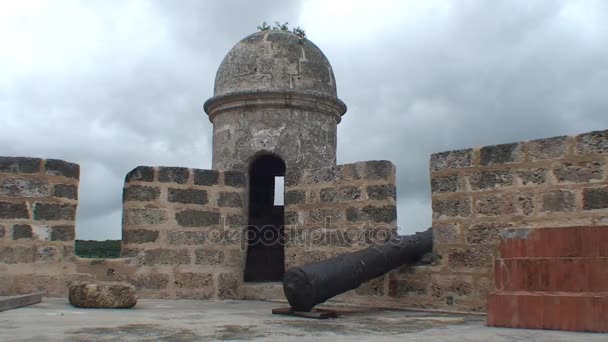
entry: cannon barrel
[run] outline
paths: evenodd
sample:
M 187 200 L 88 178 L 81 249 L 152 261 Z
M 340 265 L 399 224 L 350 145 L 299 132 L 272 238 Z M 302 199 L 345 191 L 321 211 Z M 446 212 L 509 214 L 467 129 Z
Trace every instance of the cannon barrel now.
M 322 303 L 335 296 L 358 287 L 365 282 L 380 276 L 402 265 L 417 261 L 424 255 L 432 251 L 433 245 L 432 227 L 427 231 L 397 238 L 381 245 L 376 245 L 357 251 L 343 254 L 321 261 L 291 268 L 284 273 L 283 286 L 285 295 L 293 310 L 308 312 L 316 305 Z

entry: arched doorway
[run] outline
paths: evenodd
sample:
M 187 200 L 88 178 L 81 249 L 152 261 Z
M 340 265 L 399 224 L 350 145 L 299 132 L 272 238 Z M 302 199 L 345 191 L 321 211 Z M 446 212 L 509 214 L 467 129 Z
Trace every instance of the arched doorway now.
M 248 238 L 247 255 L 244 280 L 248 282 L 281 281 L 284 273 L 284 204 L 275 204 L 275 177 L 284 177 L 286 169 L 285 164 L 281 158 L 273 155 L 263 155 L 256 158 L 252 163 L 249 170 L 249 213 L 247 233 Z

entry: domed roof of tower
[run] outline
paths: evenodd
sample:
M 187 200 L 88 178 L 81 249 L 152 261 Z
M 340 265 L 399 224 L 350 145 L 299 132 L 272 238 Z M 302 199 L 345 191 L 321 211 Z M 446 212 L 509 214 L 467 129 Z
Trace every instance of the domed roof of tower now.
M 309 40 L 290 32 L 273 29 L 254 33 L 243 39 L 233 47 L 223 60 L 217 72 L 215 82 L 214 95 L 218 96 L 233 93 L 253 91 L 286 90 L 313 92 L 334 97 L 337 95 L 336 85 L 332 68 L 328 60 L 319 48 Z

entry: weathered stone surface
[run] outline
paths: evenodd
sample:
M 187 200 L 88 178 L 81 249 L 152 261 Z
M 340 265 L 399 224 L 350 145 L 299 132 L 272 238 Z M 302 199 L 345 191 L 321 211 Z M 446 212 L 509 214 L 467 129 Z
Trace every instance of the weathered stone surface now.
M 210 186 L 218 184 L 219 176 L 219 171 L 214 170 L 193 169 L 193 179 L 195 185 Z
M 160 193 L 160 189 L 156 187 L 148 186 L 134 185 L 130 185 L 125 187 L 123 193 L 123 201 L 155 201 L 159 199 Z
M 169 281 L 169 276 L 165 274 L 155 273 L 145 273 L 147 274 L 142 274 L 131 277 L 128 278 L 128 281 L 138 289 L 149 289 L 158 290 L 167 288 Z
M 541 211 L 546 212 L 570 212 L 575 210 L 576 206 L 576 197 L 574 193 L 570 191 L 566 190 L 555 190 L 543 194 L 542 199 L 542 204 Z
M 170 245 L 199 245 L 205 243 L 208 237 L 207 235 L 207 231 L 170 231 L 167 238 Z
M 12 219 L 29 218 L 29 214 L 28 207 L 26 202 L 0 202 L 0 219 Z
M 603 131 L 596 131 L 583 134 L 576 136 L 576 153 L 580 155 L 584 155 L 604 153 L 608 153 L 608 129 Z
M 184 249 L 177 250 L 169 249 L 165 249 L 159 248 L 157 249 L 145 250 L 144 253 L 143 265 L 149 266 L 160 265 L 190 264 L 190 256 L 188 250 Z
M 135 181 L 146 182 L 154 182 L 154 175 L 155 171 L 153 167 L 138 166 L 127 174 L 125 178 L 125 182 Z
M 97 282 L 95 283 L 82 283 L 74 284 L 69 286 L 69 301 L 73 306 L 83 308 L 131 308 L 135 306 L 137 302 L 136 288 L 131 284 L 120 282 Z
M 29 179 L 7 178 L 0 182 L 0 196 L 15 197 L 46 197 L 51 195 L 51 187 L 48 183 L 38 179 Z
M 530 215 L 534 213 L 535 205 L 534 199 L 534 195 L 531 193 L 519 192 L 515 194 L 513 203 L 514 213 L 518 215 Z
M 338 188 L 338 198 L 342 201 L 355 201 L 361 199 L 361 189 L 356 186 L 342 186 Z M 374 187 L 383 187 L 383 185 L 379 186 L 374 186 L 371 191 L 373 192 L 378 189 Z M 375 192 L 376 195 L 385 190 L 380 190 Z M 370 188 L 368 186 L 368 193 Z M 389 191 L 391 190 L 386 190 Z
M 382 160 L 380 161 L 371 161 L 365 162 L 366 172 L 366 178 L 372 180 L 389 180 L 391 175 L 394 168 L 394 164 L 389 161 Z
M 493 246 L 481 245 L 476 246 L 472 246 L 465 249 L 463 248 L 452 248 L 448 253 L 448 267 L 469 268 L 481 268 L 490 269 L 492 266 L 493 256 L 494 258 Z
M 129 244 L 133 243 L 138 244 L 152 242 L 156 242 L 159 236 L 159 232 L 154 230 L 142 229 L 131 229 L 123 231 L 123 242 Z
M 246 186 L 247 182 L 246 176 L 243 172 L 233 171 L 225 171 L 224 174 L 224 182 L 226 186 L 230 186 L 234 187 L 243 188 Z
M 78 189 L 76 185 L 75 185 L 58 184 L 54 186 L 53 191 L 53 196 L 56 197 L 60 197 L 64 198 L 77 200 L 78 198 Z
M 471 189 L 475 191 L 480 190 L 496 189 L 513 185 L 513 177 L 512 173 L 508 170 L 494 170 L 492 171 L 488 171 L 474 172 L 469 175 L 468 178 Z
M 126 208 L 123 212 L 123 223 L 126 225 L 153 225 L 166 223 L 168 219 L 167 216 L 167 212 L 165 209 L 147 208 Z
M 455 192 L 459 190 L 459 179 L 458 175 L 451 175 L 447 176 L 436 176 L 431 179 L 431 189 L 432 193 L 438 193 Z
M 245 225 L 246 223 L 246 218 L 244 215 L 240 215 L 236 214 L 238 215 L 228 215 L 226 218 L 226 225 L 232 227 L 241 227 Z
M 55 247 L 51 246 L 43 246 L 37 248 L 37 256 L 36 260 L 39 262 L 44 262 L 46 263 L 51 262 L 55 262 L 59 261 L 61 256 L 61 252 Z
M 308 173 L 306 177 L 306 183 L 310 185 L 318 184 L 333 183 L 341 179 L 341 167 L 326 167 L 312 170 L 308 170 Z
M 180 272 L 175 275 L 175 286 L 178 288 L 196 289 L 204 287 L 213 287 L 213 274 L 209 273 Z
M 530 160 L 535 161 L 557 159 L 565 157 L 567 153 L 567 136 L 560 136 L 556 137 L 543 139 L 533 140 L 526 143 L 527 152 Z
M 224 252 L 220 250 L 202 249 L 196 249 L 195 252 L 195 264 L 215 265 L 223 263 L 224 259 Z
M 177 167 L 160 167 L 158 173 L 158 178 L 159 182 L 185 184 L 189 178 L 190 172 L 189 168 Z
M 80 171 L 79 165 L 77 164 L 55 159 L 47 159 L 45 162 L 45 167 L 46 173 L 50 175 L 67 177 L 68 178 L 79 179 Z
M 583 209 L 587 210 L 604 209 L 608 208 L 608 187 L 604 187 L 600 188 L 589 188 L 583 190 Z
M 355 291 L 357 294 L 367 296 L 383 296 L 385 293 L 385 277 L 379 277 L 366 282 L 360 285 Z
M 168 201 L 186 204 L 196 204 L 203 205 L 208 203 L 208 198 L 207 191 L 203 190 L 185 189 L 177 189 L 169 188 L 168 191 Z
M 33 237 L 32 228 L 29 224 L 14 224 L 12 230 L 12 238 L 13 240 L 24 239 L 30 239 Z
M 302 181 L 303 179 L 304 171 L 302 170 L 287 170 L 284 180 L 284 186 L 287 187 L 291 187 L 299 185 Z
M 498 243 L 500 230 L 511 227 L 511 224 L 506 223 L 492 222 L 483 222 L 468 226 L 466 230 L 466 239 L 467 243 L 472 244 L 494 244 Z
M 306 193 L 305 191 L 301 190 L 290 190 L 285 192 L 284 197 L 284 203 L 286 206 L 289 205 L 301 204 L 305 203 Z
M 433 216 L 434 219 L 438 219 L 452 217 L 469 217 L 471 214 L 471 201 L 469 197 L 456 197 L 458 198 L 441 199 L 437 199 L 433 198 L 432 202 Z
M 430 286 L 432 290 L 431 295 L 437 298 L 443 298 L 447 296 L 452 296 L 461 297 L 471 295 L 473 291 L 473 280 L 471 276 L 465 275 L 452 276 L 442 275 L 433 275 Z
M 604 163 L 600 161 L 589 161 L 591 162 L 571 163 L 565 163 L 558 166 L 553 169 L 553 172 L 558 182 L 579 183 L 583 183 L 602 180 L 604 177 Z
M 523 161 L 523 155 L 520 143 L 510 143 L 508 144 L 504 144 L 482 147 L 480 150 L 480 164 L 483 165 L 503 164 Z
M 216 225 L 218 225 L 220 220 L 220 214 L 216 212 L 204 211 L 198 210 L 186 209 L 180 211 L 176 213 L 175 218 L 179 225 L 186 227 L 206 227 Z
M 431 155 L 431 171 L 438 171 L 452 169 L 464 168 L 473 166 L 473 149 L 465 149 L 463 150 L 458 150 L 436 153 Z
M 514 212 L 513 206 L 511 198 L 508 195 L 496 194 L 481 195 L 476 201 L 477 214 L 483 216 L 505 216 L 513 214 Z
M 4 237 L 6 234 L 6 228 L 5 226 L 0 224 L 0 239 L 4 238 Z
M 362 208 L 352 207 L 347 208 L 346 213 L 346 217 L 347 221 L 352 222 L 366 222 L 368 221 L 380 223 L 391 223 L 396 220 L 397 215 L 396 211 L 396 207 L 393 205 L 375 206 L 369 205 Z
M 333 225 L 337 222 L 341 222 L 343 215 L 343 210 L 336 208 L 318 208 L 316 209 L 308 210 L 305 216 L 306 218 L 305 223 L 310 224 L 328 224 Z
M 434 242 L 438 244 L 460 243 L 461 239 L 460 226 L 454 223 L 450 223 L 446 224 L 439 224 L 433 225 L 433 232 Z
M 31 247 L 26 247 L 16 246 L 14 247 L 0 247 L 0 261 L 7 264 L 30 263 L 34 261 L 34 253 Z
M 217 295 L 219 299 L 239 299 L 242 297 L 239 295 L 240 277 L 233 273 L 219 273 L 218 278 Z
M 319 197 L 321 201 L 326 203 L 331 202 L 336 202 L 338 199 L 338 190 L 335 188 L 322 188 L 319 193 Z M 300 191 L 300 193 L 305 193 L 302 191 Z
M 0 172 L 7 173 L 26 173 L 30 174 L 39 172 L 41 164 L 41 159 L 37 158 L 17 157 L 0 157 Z
M 236 192 L 220 192 L 219 197 L 217 202 L 219 207 L 239 208 L 243 207 L 243 203 L 242 198 L 240 193 Z
M 59 226 L 53 226 L 51 230 L 50 239 L 52 241 L 71 241 L 75 239 L 75 227 L 72 225 L 61 225 Z
M 546 169 L 538 168 L 531 168 L 533 169 L 517 170 L 516 174 L 520 181 L 523 186 L 536 185 L 540 185 L 546 183 L 547 179 L 547 175 L 548 171 Z
M 34 220 L 74 220 L 76 212 L 76 205 L 68 204 L 46 203 L 39 202 L 34 204 Z

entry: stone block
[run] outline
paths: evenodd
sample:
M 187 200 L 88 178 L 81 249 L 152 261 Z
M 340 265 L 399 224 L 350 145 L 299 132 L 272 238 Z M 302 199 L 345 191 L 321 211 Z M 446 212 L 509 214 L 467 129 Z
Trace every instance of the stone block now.
M 440 171 L 452 169 L 456 169 L 470 167 L 474 166 L 473 163 L 473 149 L 464 149 L 460 150 L 450 151 L 432 154 L 430 163 L 431 171 Z
M 127 174 L 125 178 L 125 182 L 137 181 L 144 182 L 154 182 L 154 177 L 155 171 L 153 167 L 138 166 Z
M 475 191 L 481 190 L 496 189 L 511 186 L 513 185 L 513 176 L 510 170 L 491 170 L 489 171 L 474 172 L 468 175 L 468 179 L 471 189 Z
M 236 214 L 234 215 L 228 215 L 226 218 L 226 225 L 230 227 L 242 227 L 246 225 L 246 217 L 243 215 Z
M 586 210 L 604 209 L 608 208 L 608 187 L 604 187 L 600 188 L 588 188 L 583 190 L 583 209 Z
M 0 219 L 25 219 L 29 218 L 29 214 L 28 207 L 26 202 L 0 202 Z
M 62 220 L 71 221 L 75 220 L 76 210 L 76 205 L 69 204 L 47 203 L 42 202 L 38 202 L 34 204 L 34 220 Z
M 47 197 L 51 195 L 51 186 L 46 182 L 36 179 L 26 179 L 6 178 L 0 182 L 0 196 L 13 197 Z
M 494 222 L 482 222 L 475 224 L 469 225 L 466 229 L 466 240 L 468 244 L 495 244 L 499 242 L 500 230 L 511 227 L 511 224 L 506 223 Z
M 365 162 L 366 178 L 370 180 L 390 180 L 391 176 L 394 166 L 392 162 L 383 160 L 378 161 L 371 161 Z
M 150 186 L 133 185 L 129 185 L 124 188 L 123 195 L 123 202 L 128 201 L 155 201 L 159 199 L 160 193 L 160 189 L 156 187 Z
M 514 214 L 519 215 L 526 215 L 524 216 L 533 215 L 535 207 L 534 197 L 533 193 L 519 192 L 514 195 L 513 206 Z
M 175 287 L 183 289 L 192 289 L 209 288 L 213 289 L 214 286 L 213 275 L 210 273 L 181 272 L 176 274 L 175 275 Z M 211 295 L 213 291 L 209 294 Z
M 168 221 L 167 210 L 163 209 L 151 208 L 127 208 L 123 210 L 123 224 L 128 225 L 150 225 L 163 224 Z
M 504 164 L 518 162 L 522 162 L 524 158 L 521 146 L 519 143 L 509 143 L 483 147 L 480 150 L 480 164 L 483 166 L 498 164 Z
M 471 276 L 465 275 L 452 276 L 440 275 L 434 275 L 431 280 L 432 296 L 436 298 L 443 298 L 448 296 L 457 297 L 463 297 L 471 295 L 473 292 L 473 280 Z
M 175 219 L 180 226 L 185 227 L 207 227 L 217 225 L 220 223 L 220 214 L 215 212 L 209 211 L 198 210 L 190 209 L 179 210 L 175 215 Z
M 479 196 L 476 200 L 476 205 L 477 215 L 484 216 L 505 216 L 512 215 L 514 211 L 512 200 L 509 195 L 497 194 L 488 194 Z
M 347 180 L 359 180 L 365 178 L 365 162 L 357 162 L 359 163 L 348 164 L 342 165 L 342 179 Z
M 533 168 L 531 169 L 517 170 L 515 173 L 519 180 L 521 185 L 526 186 L 546 184 L 547 180 L 547 176 L 548 172 L 546 169 L 538 168 Z
M 219 172 L 215 170 L 211 170 L 193 169 L 193 179 L 195 185 L 210 186 L 217 185 L 219 180 Z
M 158 182 L 169 183 L 186 184 L 188 180 L 191 171 L 187 168 L 179 167 L 160 167 L 158 173 Z
M 299 215 L 297 211 L 286 211 L 284 217 L 284 221 L 285 225 L 294 225 L 299 223 Z
M 342 186 L 338 188 L 338 198 L 342 201 L 356 201 L 361 199 L 361 189 L 357 186 Z M 376 186 L 378 187 L 382 187 L 385 185 L 379 185 L 381 186 Z M 378 190 L 381 192 L 384 190 Z M 387 185 L 389 188 L 391 187 Z
M 435 244 L 456 244 L 462 242 L 460 230 L 460 225 L 453 223 L 449 223 L 445 224 L 439 224 L 433 225 L 433 235 Z
M 207 241 L 208 237 L 208 231 L 170 231 L 167 238 L 170 245 L 199 245 L 203 244 Z
M 559 136 L 557 137 L 534 140 L 526 142 L 527 153 L 530 161 L 538 161 L 564 158 L 568 152 L 568 136 Z
M 224 208 L 242 208 L 243 206 L 243 201 L 240 193 L 236 192 L 220 192 L 219 197 L 217 202 L 219 207 Z
M 327 224 L 332 225 L 343 220 L 343 211 L 338 208 L 318 208 L 316 209 L 312 209 L 307 212 L 307 217 L 306 224 Z
M 37 248 L 37 256 L 36 260 L 39 262 L 43 262 L 45 263 L 52 262 L 56 262 L 60 260 L 62 252 L 61 252 L 56 248 L 52 246 L 43 246 Z
M 55 159 L 47 159 L 45 162 L 45 170 L 47 174 L 55 176 L 61 176 L 74 179 L 79 179 L 80 171 L 79 165 L 77 164 Z
M 30 174 L 39 172 L 41 168 L 41 159 L 37 158 L 17 157 L 0 157 L 0 172 L 5 173 L 25 173 Z
M 547 192 L 542 195 L 542 204 L 541 211 L 546 212 L 573 212 L 576 208 L 576 197 L 574 192 L 566 190 L 555 190 L 553 191 Z
M 366 282 L 360 285 L 355 291 L 358 295 L 369 296 L 383 296 L 385 293 L 385 276 L 379 277 Z
M 469 197 L 455 197 L 457 198 L 440 199 L 432 198 L 432 204 L 433 218 L 438 219 L 454 217 L 460 217 L 465 218 L 471 216 L 471 201 Z
M 114 282 L 97 282 L 95 283 L 80 283 L 69 286 L 69 301 L 73 306 L 81 308 L 131 308 L 135 306 L 137 302 L 136 290 L 134 286 L 128 283 Z
M 391 275 L 389 282 L 388 295 L 391 297 L 404 297 L 420 295 L 426 295 L 428 291 L 428 286 L 430 282 L 429 275 L 427 274 L 417 274 L 413 272 L 402 278 Z
M 308 170 L 309 173 L 306 176 L 306 183 L 310 185 L 321 184 L 334 183 L 341 179 L 341 168 L 336 166 L 337 167 L 319 168 L 321 169 Z
M 432 193 L 442 193 L 455 192 L 459 191 L 459 175 L 450 175 L 448 176 L 438 176 L 432 177 L 431 182 L 431 189 Z
M 247 183 L 246 175 L 244 173 L 236 171 L 225 171 L 224 174 L 224 182 L 226 186 L 236 187 L 238 188 L 242 188 L 246 187 Z
M 608 129 L 603 131 L 596 131 L 583 134 L 576 136 L 576 155 L 582 155 L 603 154 L 608 153 Z
M 159 236 L 159 232 L 154 230 L 142 229 L 131 229 L 123 231 L 123 243 L 130 244 L 139 244 L 143 243 L 156 242 Z
M 34 262 L 34 252 L 31 247 L 13 246 L 15 247 L 0 247 L 0 262 L 8 264 L 29 263 Z
M 384 184 L 382 185 L 373 185 L 367 186 L 366 191 L 370 200 L 396 200 L 396 189 L 394 185 L 388 184 Z
M 301 204 L 305 204 L 306 192 L 302 190 L 290 190 L 285 192 L 284 197 L 284 202 L 285 206 L 290 205 Z
M 304 172 L 301 170 L 288 170 L 286 173 L 284 180 L 284 186 L 287 187 L 293 187 L 301 184 L 301 183 L 303 179 Z
M 170 249 L 165 249 L 159 248 L 157 249 L 145 250 L 144 252 L 143 265 L 149 266 L 160 265 L 169 265 L 186 264 L 190 264 L 190 258 L 189 251 L 185 249 L 176 250 Z
M 239 293 L 240 281 L 240 276 L 234 273 L 220 273 L 218 276 L 217 295 L 219 299 L 242 299 Z
M 33 235 L 32 228 L 29 224 L 14 224 L 12 230 L 12 238 L 13 240 L 24 239 L 32 239 Z
M 320 190 L 319 195 L 320 200 L 325 203 L 334 202 L 338 201 L 338 190 L 335 188 L 324 188 Z
M 604 177 L 604 163 L 600 161 L 589 161 L 591 162 L 569 163 L 563 163 L 553 169 L 553 172 L 558 182 L 579 183 L 585 183 L 595 181 L 601 181 Z
M 494 256 L 494 246 L 482 245 L 477 245 L 475 246 L 471 246 L 467 248 L 451 248 L 448 252 L 448 266 L 451 268 L 468 268 L 487 269 L 491 269 Z
M 0 224 L 0 239 L 3 239 L 6 234 L 6 228 L 5 226 Z
M 53 196 L 56 197 L 71 199 L 76 200 L 78 199 L 78 187 L 75 185 L 56 184 L 53 188 Z
M 195 263 L 197 264 L 212 265 L 216 265 L 220 264 L 224 262 L 224 252 L 220 250 L 202 249 L 196 249 L 195 252 Z
M 71 241 L 75 239 L 75 227 L 72 225 L 60 225 L 58 226 L 53 226 L 51 229 L 50 240 L 53 241 Z
M 204 205 L 208 203 L 208 196 L 207 191 L 203 190 L 187 189 L 178 189 L 168 188 L 168 201 L 170 202 L 186 204 L 193 204 Z
M 159 290 L 167 288 L 169 281 L 169 276 L 165 274 L 155 273 L 144 273 L 146 274 L 135 275 L 137 276 L 128 277 L 128 281 L 138 289 Z
M 352 207 L 347 208 L 346 213 L 346 217 L 347 221 L 355 223 L 359 222 L 361 223 L 366 222 L 387 223 L 391 223 L 395 221 L 397 216 L 396 209 L 395 205 L 375 206 L 369 205 L 362 208 Z

